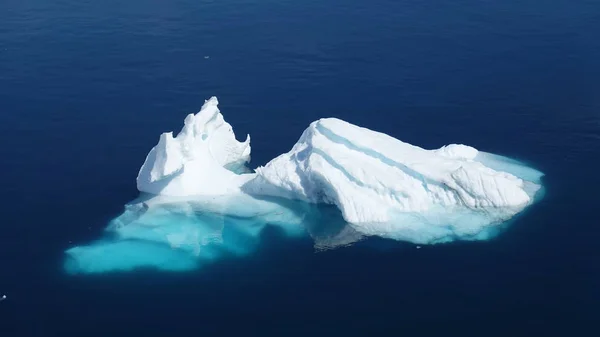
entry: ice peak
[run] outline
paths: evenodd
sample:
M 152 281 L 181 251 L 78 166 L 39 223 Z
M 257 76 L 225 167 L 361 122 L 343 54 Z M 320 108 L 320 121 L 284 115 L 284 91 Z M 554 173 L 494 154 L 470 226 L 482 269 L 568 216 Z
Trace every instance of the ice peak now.
M 234 175 L 243 171 L 245 165 L 249 162 L 251 149 L 249 134 L 244 142 L 238 142 L 231 126 L 224 119 L 218 107 L 218 101 L 215 96 L 206 101 L 198 113 L 186 115 L 182 129 L 175 138 L 172 132 L 163 133 L 160 137 L 158 143 L 150 152 L 138 175 L 137 186 L 140 191 L 156 194 L 177 195 L 191 195 L 201 193 L 211 194 L 215 193 L 219 194 L 229 190 L 227 184 L 220 184 L 222 188 L 211 182 L 211 175 L 217 174 L 227 180 L 235 180 Z

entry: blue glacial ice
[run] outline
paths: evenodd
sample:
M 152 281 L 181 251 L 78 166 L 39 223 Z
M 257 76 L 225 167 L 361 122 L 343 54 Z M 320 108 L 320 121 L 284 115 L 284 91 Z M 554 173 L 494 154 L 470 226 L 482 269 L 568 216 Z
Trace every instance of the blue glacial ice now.
M 329 249 L 350 244 L 369 236 L 377 236 L 420 244 L 430 244 L 462 240 L 487 240 L 497 235 L 505 223 L 541 197 L 543 173 L 510 158 L 479 151 L 468 145 L 452 144 L 433 150 L 426 150 L 386 135 L 333 118 L 320 119 L 309 126 L 291 150 L 252 172 L 248 167 L 250 159 L 250 136 L 243 142 L 238 142 L 231 126 L 224 119 L 218 107 L 218 100 L 214 97 L 205 102 L 199 113 L 187 115 L 180 134 L 165 133 L 160 136 L 158 144 L 150 151 L 138 174 L 137 185 L 141 197 L 126 205 L 124 212 L 110 223 L 103 238 L 97 242 L 68 249 L 65 267 L 69 273 L 97 273 L 145 268 L 173 271 L 191 270 L 226 256 L 239 256 L 251 253 L 259 242 L 264 226 L 276 226 L 289 236 L 311 235 L 317 249 Z

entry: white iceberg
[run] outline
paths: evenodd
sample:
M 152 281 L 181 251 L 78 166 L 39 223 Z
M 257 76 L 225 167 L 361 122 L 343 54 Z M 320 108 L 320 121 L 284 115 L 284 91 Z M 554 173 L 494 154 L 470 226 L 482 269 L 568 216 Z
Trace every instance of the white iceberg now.
M 541 173 L 503 157 L 483 153 L 470 146 L 454 144 L 435 150 L 427 150 L 400 141 L 392 137 L 333 118 L 313 122 L 290 151 L 274 159 L 265 166 L 257 169 L 257 177 L 246 183 L 243 190 L 252 195 L 263 194 L 303 200 L 308 202 L 334 204 L 339 208 L 345 220 L 364 234 L 381 236 L 418 243 L 429 243 L 449 241 L 459 238 L 469 239 L 490 237 L 496 225 L 509 219 L 532 203 L 538 190 Z M 507 168 L 510 173 L 489 167 L 483 164 Z M 533 181 L 526 180 L 514 174 L 524 174 Z
M 183 128 L 177 136 L 173 137 L 172 132 L 163 133 L 160 137 L 158 144 L 150 151 L 138 174 L 137 185 L 139 191 L 160 195 L 181 196 L 198 194 L 207 195 L 220 195 L 229 194 L 236 191 L 247 176 L 241 176 L 237 174 L 244 171 L 246 165 L 250 159 L 250 135 L 241 143 L 236 140 L 231 125 L 225 121 L 217 106 L 218 102 L 217 97 L 211 97 L 203 106 L 198 114 L 189 114 L 185 119 Z
M 509 172 L 496 169 L 511 160 L 483 153 L 470 146 L 453 144 L 434 150 L 426 150 L 386 135 L 333 118 L 322 119 L 314 122 L 306 129 L 291 151 L 274 159 L 265 166 L 257 168 L 255 173 L 241 173 L 240 168 L 249 161 L 250 152 L 249 135 L 243 144 L 237 141 L 230 125 L 225 122 L 217 107 L 218 100 L 214 97 L 207 101 L 197 115 L 188 115 L 183 129 L 175 139 L 170 132 L 161 135 L 158 145 L 152 149 L 140 171 L 137 182 L 140 191 L 169 196 L 197 196 L 246 194 L 252 196 L 273 196 L 315 203 L 335 204 L 340 210 L 344 219 L 366 233 L 425 243 L 429 241 L 447 241 L 444 236 L 473 236 L 487 226 L 507 220 L 531 204 L 539 188 L 540 172 L 512 162 L 519 170 Z M 427 231 L 440 233 L 417 240 L 415 235 L 397 235 L 407 231 L 424 231 L 424 226 L 414 227 L 419 220 L 430 227 Z M 517 175 L 525 171 L 529 173 L 527 181 Z M 453 233 L 446 231 L 440 232 L 440 228 L 450 228 Z
M 197 114 L 188 114 L 180 134 L 162 133 L 157 145 L 150 151 L 136 178 L 138 189 L 146 194 L 127 206 L 125 212 L 113 221 L 108 229 L 111 237 L 88 246 L 75 247 L 67 251 L 69 258 L 67 269 L 72 272 L 100 272 L 129 269 L 144 266 L 167 270 L 187 270 L 226 254 L 248 253 L 247 242 L 256 242 L 265 225 L 276 225 L 289 235 L 299 235 L 303 230 L 312 236 L 316 249 L 327 249 L 350 244 L 372 235 L 421 244 L 466 240 L 488 239 L 498 233 L 505 223 L 540 197 L 542 173 L 512 159 L 479 151 L 470 146 L 453 144 L 434 150 L 427 150 L 401 141 L 392 137 L 333 118 L 326 118 L 311 123 L 291 150 L 252 172 L 247 168 L 250 158 L 250 136 L 238 143 L 232 128 L 219 111 L 217 97 L 211 97 Z
M 426 150 L 400 141 L 387 135 L 356 126 L 338 119 L 330 118 L 313 122 L 294 146 L 291 151 L 276 158 L 263 167 L 257 169 L 258 177 L 248 183 L 247 191 L 254 194 L 269 194 L 300 199 L 316 203 L 329 203 L 337 205 L 346 220 L 352 223 L 391 221 L 397 212 L 426 212 L 437 206 L 450 207 L 463 207 L 471 209 L 494 208 L 509 208 L 517 212 L 533 200 L 526 190 L 526 182 L 512 174 L 494 170 L 477 161 L 478 151 L 472 147 L 453 144 L 437 150 Z

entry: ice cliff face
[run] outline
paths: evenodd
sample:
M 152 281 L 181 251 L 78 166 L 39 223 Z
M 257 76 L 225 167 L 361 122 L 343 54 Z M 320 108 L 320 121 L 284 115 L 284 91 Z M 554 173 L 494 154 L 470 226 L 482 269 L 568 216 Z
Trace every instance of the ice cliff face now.
M 161 195 L 176 196 L 183 196 L 200 194 L 205 195 L 220 195 L 235 192 L 240 184 L 239 179 L 248 178 L 239 176 L 250 159 L 250 136 L 242 143 L 238 142 L 230 124 L 225 121 L 218 108 L 218 101 L 215 96 L 205 102 L 198 114 L 189 114 L 185 119 L 183 128 L 175 138 L 171 132 L 161 134 L 158 144 L 149 153 L 139 172 L 137 179 L 138 191 Z

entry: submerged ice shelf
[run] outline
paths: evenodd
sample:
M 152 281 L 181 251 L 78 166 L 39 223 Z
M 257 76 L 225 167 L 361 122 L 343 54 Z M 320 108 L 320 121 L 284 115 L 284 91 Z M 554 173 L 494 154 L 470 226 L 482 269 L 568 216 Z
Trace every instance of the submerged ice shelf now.
M 267 225 L 280 226 L 287 235 L 310 234 L 319 248 L 329 248 L 352 243 L 364 237 L 373 235 L 421 244 L 427 244 L 461 240 L 482 240 L 494 236 L 504 223 L 533 203 L 540 194 L 542 173 L 512 159 L 479 151 L 470 146 L 453 144 L 434 150 L 426 150 L 386 135 L 333 118 L 322 119 L 311 123 L 291 150 L 252 172 L 247 167 L 250 160 L 250 136 L 243 142 L 238 142 L 231 126 L 224 119 L 218 108 L 218 100 L 214 96 L 205 102 L 199 113 L 187 115 L 182 130 L 174 137 L 172 133 L 163 133 L 148 155 L 138 174 L 137 186 L 142 196 L 126 206 L 125 212 L 108 225 L 106 238 L 92 244 L 69 249 L 66 267 L 69 272 L 101 272 L 148 267 L 170 270 L 189 270 L 226 254 L 247 254 L 256 243 L 262 229 Z

